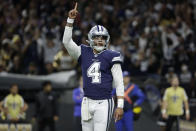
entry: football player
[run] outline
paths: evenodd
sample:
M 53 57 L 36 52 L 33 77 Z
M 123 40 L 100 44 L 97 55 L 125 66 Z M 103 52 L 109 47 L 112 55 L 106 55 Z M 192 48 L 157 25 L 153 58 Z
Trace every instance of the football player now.
M 104 131 L 108 130 L 110 121 L 113 113 L 114 103 L 112 97 L 113 82 L 116 88 L 117 98 L 118 100 L 117 107 L 114 114 L 115 122 L 121 119 L 123 115 L 124 97 L 124 89 L 122 73 L 121 67 L 120 63 L 121 63 L 120 53 L 112 50 L 108 50 L 108 46 L 110 38 L 110 36 L 106 28 L 101 25 L 97 25 L 91 28 L 88 34 L 88 40 L 89 46 L 83 45 L 78 46 L 72 39 L 72 32 L 74 20 L 78 14 L 77 7 L 77 2 L 74 9 L 70 10 L 68 14 L 67 23 L 65 27 L 63 39 L 63 43 L 69 54 L 80 63 L 82 70 L 83 83 L 84 95 L 82 103 L 81 115 L 82 127 L 83 131 Z

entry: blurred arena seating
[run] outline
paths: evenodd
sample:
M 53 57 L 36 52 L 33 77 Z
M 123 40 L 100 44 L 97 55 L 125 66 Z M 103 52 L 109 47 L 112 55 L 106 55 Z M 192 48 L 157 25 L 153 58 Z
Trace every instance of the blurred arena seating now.
M 195 120 L 196 77 L 196 0 L 167 0 L 163 1 L 157 0 L 85 0 L 78 1 L 78 2 L 79 14 L 75 22 L 73 36 L 74 41 L 79 45 L 82 43 L 86 45 L 87 34 L 90 28 L 96 24 L 104 25 L 109 31 L 111 38 L 109 49 L 120 51 L 123 60 L 122 69 L 129 71 L 134 82 L 140 86 L 147 96 L 144 106 L 144 111 L 140 121 L 135 124 L 136 131 L 147 129 L 154 131 L 160 130 L 156 123 L 157 117 L 160 112 L 159 108 L 161 99 L 164 91 L 169 85 L 170 81 L 173 76 L 179 76 L 181 85 L 186 91 L 190 99 L 191 120 Z M 8 94 L 10 85 L 13 83 L 19 84 L 20 93 L 29 104 L 30 108 L 27 112 L 27 118 L 30 122 L 33 115 L 35 95 L 42 89 L 41 84 L 46 80 L 52 81 L 53 88 L 59 95 L 59 105 L 60 119 L 57 123 L 58 131 L 63 129 L 72 131 L 73 127 L 72 114 L 73 110 L 72 91 L 78 84 L 78 78 L 81 74 L 81 70 L 76 63 L 67 53 L 63 48 L 62 43 L 62 39 L 68 11 L 73 8 L 74 2 L 69 0 L 0 0 L 0 102 Z M 9 125 L 0 124 L 0 131 L 5 129 Z M 142 124 L 145 123 L 142 129 Z

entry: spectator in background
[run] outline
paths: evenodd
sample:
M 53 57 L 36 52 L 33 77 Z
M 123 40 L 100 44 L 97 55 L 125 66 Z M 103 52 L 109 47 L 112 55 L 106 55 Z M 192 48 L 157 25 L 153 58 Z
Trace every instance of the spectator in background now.
M 114 38 L 115 42 L 114 44 L 108 46 L 111 46 L 109 47 L 111 50 L 115 50 L 121 52 L 122 52 L 123 40 L 121 38 L 117 37 L 118 38 Z
M 148 39 L 147 38 L 147 34 L 144 32 L 142 32 L 140 37 L 139 38 L 138 45 L 139 43 L 138 47 L 139 45 L 139 50 L 140 52 L 144 52 L 147 46 Z
M 0 114 L 3 110 L 3 101 L 0 101 Z
M 3 107 L 2 107 L 4 115 L 5 115 L 6 119 L 7 120 L 11 122 L 19 122 L 25 120 L 26 116 L 25 113 L 28 108 L 28 106 L 24 101 L 23 97 L 22 96 L 18 94 L 18 85 L 16 84 L 12 84 L 10 90 L 10 94 L 6 96 L 3 102 Z
M 5 38 L 2 42 L 2 46 L 1 44 L 0 48 L 1 46 L 0 51 L 0 60 L 2 63 L 5 70 L 6 71 L 10 70 L 9 69 L 9 63 L 11 59 L 11 49 L 10 48 L 11 40 L 10 40 L 6 38 L 6 40 Z
M 135 67 L 134 67 L 137 71 L 138 69 L 137 75 L 142 75 L 143 76 L 147 74 L 149 62 L 146 55 L 145 56 L 145 52 L 141 50 L 141 51 L 138 52 L 135 58 L 135 62 L 133 63 Z
M 29 65 L 25 74 L 28 75 L 38 75 L 39 73 L 39 71 L 37 65 L 33 62 L 32 61 Z
M 196 96 L 196 71 L 194 71 L 193 76 L 191 83 L 191 95 L 194 99 Z
M 54 57 L 60 49 L 61 46 L 59 41 L 55 39 L 53 34 L 51 33 L 47 33 L 47 39 L 45 44 L 44 44 L 42 48 L 43 48 L 43 57 L 45 65 L 47 63 L 52 63 L 54 61 Z
M 124 114 L 121 120 L 120 120 L 115 123 L 116 129 L 118 131 L 133 131 L 133 122 L 134 118 L 137 119 L 139 118 L 135 118 L 140 116 L 138 116 L 141 112 L 141 107 L 140 107 L 143 102 L 145 98 L 145 96 L 141 90 L 138 86 L 139 85 L 133 84 L 135 83 L 130 82 L 131 78 L 129 73 L 128 71 L 124 71 L 123 74 L 123 79 L 125 87 L 125 93 L 124 98 L 125 96 L 124 106 L 123 111 L 124 109 Z M 115 97 L 116 93 L 116 89 L 113 90 L 113 94 Z
M 186 63 L 186 65 L 190 65 L 189 62 L 190 64 L 190 59 L 188 53 L 187 52 L 189 51 L 186 50 L 184 45 L 183 44 L 181 45 L 176 49 L 175 54 L 175 68 L 177 72 L 181 72 L 183 70 L 181 68 L 184 63 Z
M 196 19 L 195 5 L 194 1 L 163 1 L 133 0 L 129 1 L 123 0 L 120 3 L 119 0 L 111 1 L 90 1 L 84 0 L 84 2 L 80 1 L 80 15 L 77 20 L 77 28 L 75 32 L 73 32 L 73 37 L 77 42 L 75 43 L 84 43 L 85 38 L 82 35 L 87 33 L 90 27 L 96 24 L 105 25 L 111 33 L 112 39 L 110 44 L 111 48 L 122 52 L 122 44 L 125 44 L 130 49 L 132 42 L 137 44 L 136 50 L 131 56 L 133 60 L 134 53 L 142 50 L 146 52 L 149 48 L 151 43 L 156 44 L 155 50 L 160 53 L 157 63 L 162 63 L 161 69 L 159 69 L 163 77 L 165 76 L 169 67 L 173 66 L 178 74 L 181 72 L 180 68 L 183 63 L 186 63 L 189 69 L 194 69 L 195 65 L 191 64 L 194 60 L 196 50 L 195 46 L 196 41 L 194 37 L 196 33 L 196 26 L 195 17 Z M 17 55 L 21 57 L 21 65 L 26 68 L 31 61 L 37 63 L 38 69 L 43 70 L 45 63 L 52 63 L 55 55 L 60 49 L 61 42 L 59 42 L 64 28 L 64 24 L 63 17 L 69 9 L 73 3 L 70 1 L 63 1 L 57 0 L 52 2 L 44 1 L 35 1 L 31 0 L 27 2 L 24 0 L 20 0 L 16 1 L 1 1 L 0 22 L 0 48 L 4 50 L 3 56 L 5 65 L 5 71 L 9 71 L 12 66 L 14 56 Z M 133 72 L 135 70 L 134 74 L 141 75 L 140 67 L 142 67 L 142 72 L 152 73 L 152 70 L 156 64 L 152 64 L 154 60 L 150 60 L 147 68 L 145 58 L 142 62 L 138 62 L 137 66 L 132 68 Z M 32 37 L 33 42 L 28 44 L 28 36 Z M 40 63 L 35 62 L 38 56 L 38 58 Z M 92 5 L 98 5 L 93 9 Z M 25 65 L 26 60 L 29 63 Z M 16 72 L 19 73 L 26 73 L 24 72 Z M 97 12 L 94 15 L 93 12 Z M 193 53 L 190 55 L 190 51 Z M 153 70 L 154 73 L 157 70 Z
M 14 34 L 12 38 L 11 45 L 12 50 L 13 48 L 13 54 L 11 55 L 22 55 L 22 51 L 24 44 L 21 39 L 20 35 L 18 34 Z
M 5 120 L 5 116 L 3 110 L 4 112 L 3 107 L 3 101 L 0 101 L 0 123 L 4 121 L 2 120 Z
M 57 69 L 58 71 L 62 71 L 71 70 L 75 68 L 76 64 L 76 63 L 68 53 L 65 47 L 62 47 L 62 50 L 61 50 L 56 54 L 54 58 L 53 67 Z
M 43 88 L 44 89 L 40 92 L 38 94 L 36 97 L 36 111 L 34 116 L 35 116 L 34 120 L 37 119 L 38 125 L 38 131 L 44 131 L 46 127 L 49 127 L 50 131 L 55 131 L 55 120 L 56 122 L 59 118 L 58 117 L 58 110 L 57 97 L 53 91 L 52 90 L 52 85 L 50 81 L 45 81 L 42 86 Z
M 191 72 L 188 70 L 188 66 L 185 64 L 184 63 L 181 67 L 181 72 L 179 76 L 180 78 L 181 83 L 187 93 L 188 97 L 190 98 L 192 94 L 192 91 L 190 86 L 191 82 L 192 76 Z
M 44 69 L 42 73 L 42 74 L 47 75 L 52 74 L 52 73 L 56 72 L 56 69 L 54 68 L 52 63 L 47 63 L 44 65 Z
M 23 60 L 24 68 L 27 69 L 29 68 L 30 64 L 34 63 L 35 64 L 39 64 L 38 49 L 36 39 L 35 41 L 33 37 L 32 39 L 32 35 L 28 35 L 30 34 L 26 35 L 25 40 L 24 39 L 25 44 L 23 50 Z
M 153 47 L 149 49 L 147 54 L 148 58 L 148 74 L 154 78 L 158 79 L 159 78 L 161 73 L 160 70 L 160 62 L 158 58 L 158 54 L 155 54 L 155 47 L 154 49 Z
M 171 80 L 174 78 L 172 77 L 177 77 L 177 75 L 174 71 L 174 69 L 175 68 L 171 67 L 168 69 L 168 73 L 166 73 L 165 77 L 167 81 L 167 83 L 171 83 Z
M 163 33 L 161 35 L 162 45 L 163 59 L 164 57 L 163 62 L 164 60 L 163 65 L 163 73 L 167 73 L 165 72 L 167 71 L 169 67 L 174 66 L 174 51 L 175 49 L 179 44 L 177 37 L 173 31 L 171 26 L 165 26 L 163 30 Z
M 182 87 L 179 86 L 179 82 L 178 77 L 173 77 L 171 83 L 171 87 L 167 88 L 165 91 L 163 98 L 162 115 L 163 118 L 166 119 L 167 119 L 166 130 L 167 131 L 171 131 L 173 123 L 176 122 L 176 125 L 177 131 L 179 131 L 179 120 L 180 116 L 182 116 L 184 111 L 183 110 L 183 102 L 185 106 L 185 112 L 186 120 L 189 120 L 190 118 L 190 114 L 188 102 L 188 98 L 185 91 Z
M 4 61 L 2 60 L 0 60 L 0 73 L 8 72 L 6 70 L 6 65 Z
M 190 70 L 189 72 L 188 68 L 186 64 L 183 64 L 181 67 L 180 80 L 182 84 L 190 84 L 192 76 Z
M 122 54 L 123 60 L 122 66 L 122 70 L 126 70 L 132 72 L 133 72 L 132 69 L 133 69 L 132 56 L 133 53 L 132 52 L 130 53 L 128 45 L 125 45 L 125 43 L 122 49 L 123 49 L 122 52 L 123 50 Z
M 13 63 L 11 63 L 12 65 L 9 71 L 10 73 L 14 73 L 19 74 L 23 73 L 22 69 L 21 58 L 19 55 L 15 55 L 13 59 Z
M 129 36 L 128 28 L 122 28 L 122 31 L 121 38 L 123 42 L 123 43 L 127 43 L 130 42 L 131 38 L 130 34 Z
M 83 81 L 82 77 L 80 77 L 79 86 L 79 87 L 73 90 L 73 100 L 75 104 L 74 111 L 74 125 L 75 131 L 82 131 L 81 116 L 81 105 L 84 94 L 83 87 Z

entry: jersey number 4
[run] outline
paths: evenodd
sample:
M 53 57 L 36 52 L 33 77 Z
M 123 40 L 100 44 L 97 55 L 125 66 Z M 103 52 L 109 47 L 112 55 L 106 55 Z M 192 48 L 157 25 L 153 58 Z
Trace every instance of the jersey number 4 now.
M 92 63 L 92 65 L 88 68 L 87 72 L 87 76 L 92 78 L 92 83 L 101 83 L 101 79 L 100 64 L 102 63 L 98 62 L 96 62 Z

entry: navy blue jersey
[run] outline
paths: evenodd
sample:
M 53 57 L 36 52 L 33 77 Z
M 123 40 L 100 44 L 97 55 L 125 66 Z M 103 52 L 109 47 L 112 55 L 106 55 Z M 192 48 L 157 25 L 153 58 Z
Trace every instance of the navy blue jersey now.
M 113 65 L 113 64 L 122 62 L 120 58 L 120 53 L 115 51 L 109 50 L 105 50 L 98 54 L 94 54 L 92 48 L 88 46 L 82 45 L 81 46 L 81 54 L 78 60 L 78 61 L 81 65 L 82 73 L 83 78 L 84 96 L 97 100 L 106 99 L 112 98 L 112 85 L 113 79 L 111 69 Z

